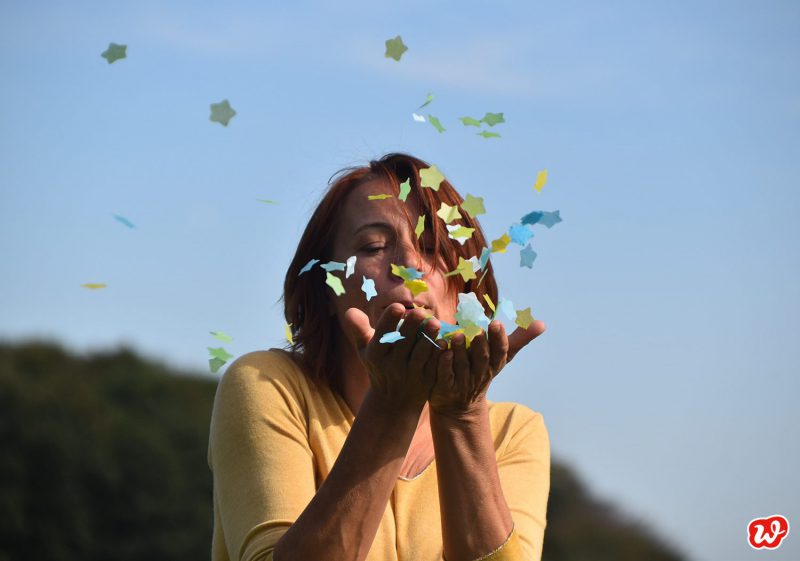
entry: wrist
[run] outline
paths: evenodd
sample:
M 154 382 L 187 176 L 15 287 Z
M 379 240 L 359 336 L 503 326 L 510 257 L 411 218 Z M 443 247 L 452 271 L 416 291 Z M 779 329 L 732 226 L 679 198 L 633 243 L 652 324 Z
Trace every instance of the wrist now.
M 437 422 L 446 423 L 468 423 L 481 420 L 488 415 L 488 404 L 484 394 L 478 399 L 465 408 L 449 407 L 430 407 L 431 421 L 435 418 Z

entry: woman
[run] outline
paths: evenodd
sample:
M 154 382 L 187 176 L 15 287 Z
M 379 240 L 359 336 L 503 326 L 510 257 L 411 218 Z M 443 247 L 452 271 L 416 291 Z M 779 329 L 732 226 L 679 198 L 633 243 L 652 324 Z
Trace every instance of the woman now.
M 517 351 L 545 330 L 539 320 L 507 337 L 499 320 L 491 323 L 487 333 L 473 337 L 468 348 L 463 334 L 455 334 L 450 347 L 437 337 L 442 321 L 454 324 L 458 293 L 470 291 L 497 301 L 497 289 L 490 265 L 485 277 L 464 281 L 461 275 L 445 276 L 463 259 L 479 255 L 486 243 L 477 221 L 464 212 L 460 224 L 476 230 L 464 244 L 449 238 L 444 222 L 436 214 L 442 203 L 456 207 L 463 200 L 445 179 L 436 190 L 421 185 L 420 172 L 430 167 L 424 161 L 402 154 L 391 154 L 365 167 L 346 170 L 334 181 L 309 222 L 288 271 L 284 287 L 285 316 L 295 335 L 289 352 L 275 349 L 248 353 L 231 364 L 219 384 L 211 424 L 209 463 L 214 475 L 214 512 L 213 560 L 360 560 L 469 561 L 476 559 L 516 561 L 541 559 L 549 483 L 549 440 L 542 416 L 519 404 L 489 402 L 485 396 L 490 382 Z M 329 274 L 318 265 L 307 268 L 309 261 L 343 262 L 355 255 L 355 274 L 331 272 L 346 290 L 339 296 L 325 284 Z M 402 278 L 392 273 L 392 264 L 421 270 L 428 290 L 414 295 Z M 379 343 L 380 337 L 398 329 L 403 338 L 393 343 Z M 377 295 L 368 298 L 366 284 L 373 280 Z M 417 219 L 423 215 L 425 230 L 417 237 Z M 400 195 L 410 187 L 406 200 Z

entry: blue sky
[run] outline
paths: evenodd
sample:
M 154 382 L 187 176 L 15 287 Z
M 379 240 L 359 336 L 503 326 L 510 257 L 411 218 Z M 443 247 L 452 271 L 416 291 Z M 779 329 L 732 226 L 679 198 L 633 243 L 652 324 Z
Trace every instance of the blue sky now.
M 597 495 L 614 500 L 698 560 L 800 558 L 799 542 L 791 536 L 771 554 L 750 550 L 744 530 L 749 519 L 779 513 L 800 524 L 800 448 L 789 431 L 798 425 L 800 274 L 800 225 L 800 4 L 789 2 L 552 3 L 498 2 L 295 3 L 272 7 L 259 2 L 0 3 L 0 103 L 4 109 L 0 140 L 1 338 L 50 337 L 80 352 L 129 344 L 145 354 L 183 369 L 208 372 L 206 347 L 218 344 L 207 332 L 220 329 L 235 338 L 226 348 L 235 355 L 281 344 L 283 325 L 278 301 L 284 272 L 306 221 L 334 171 L 394 151 L 408 151 L 438 165 L 461 192 L 485 197 L 487 212 L 481 224 L 492 239 L 530 210 L 561 210 L 562 224 L 536 232 L 534 269 L 519 269 L 516 249 L 495 260 L 501 292 L 548 324 L 548 331 L 517 358 L 492 385 L 490 399 L 522 402 L 545 416 L 554 456 L 571 462 Z M 484 140 L 456 118 L 503 111 L 507 122 L 494 128 L 503 138 Z M 208 121 L 209 105 L 227 98 L 238 113 L 227 128 Z M 431 91 L 436 99 L 424 112 L 436 115 L 448 130 L 442 134 L 410 117 Z M 383 57 L 384 41 L 399 34 L 409 48 L 399 63 Z M 111 41 L 128 45 L 128 58 L 109 65 L 99 55 Z M 550 179 L 541 195 L 531 189 L 538 170 L 547 168 Z M 81 289 L 86 282 L 108 283 L 102 292 Z M 115 213 L 137 225 L 133 231 L 113 220 Z

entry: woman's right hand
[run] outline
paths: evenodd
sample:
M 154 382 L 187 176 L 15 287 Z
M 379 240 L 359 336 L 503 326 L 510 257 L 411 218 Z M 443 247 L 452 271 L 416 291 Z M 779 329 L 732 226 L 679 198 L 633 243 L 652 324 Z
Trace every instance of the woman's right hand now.
M 370 376 L 372 392 L 390 408 L 408 409 L 417 408 L 421 410 L 428 399 L 436 380 L 437 367 L 441 349 L 421 335 L 417 335 L 421 330 L 434 341 L 440 327 L 439 321 L 426 310 L 419 308 L 408 311 L 402 304 L 395 303 L 386 307 L 374 330 L 370 325 L 369 319 L 363 311 L 357 308 L 348 309 L 345 316 L 362 361 Z M 380 337 L 396 330 L 398 322 L 404 318 L 404 322 L 399 331 L 404 338 L 393 343 L 380 343 Z

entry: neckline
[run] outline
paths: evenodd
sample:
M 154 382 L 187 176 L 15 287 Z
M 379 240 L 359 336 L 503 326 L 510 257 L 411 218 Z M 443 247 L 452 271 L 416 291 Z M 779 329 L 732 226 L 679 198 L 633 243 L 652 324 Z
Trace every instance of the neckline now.
M 426 472 L 431 471 L 431 466 L 433 466 L 435 462 L 435 457 L 421 472 L 414 476 L 410 478 L 400 475 L 399 474 L 397 480 L 405 482 L 411 482 L 416 480 L 422 477 Z

